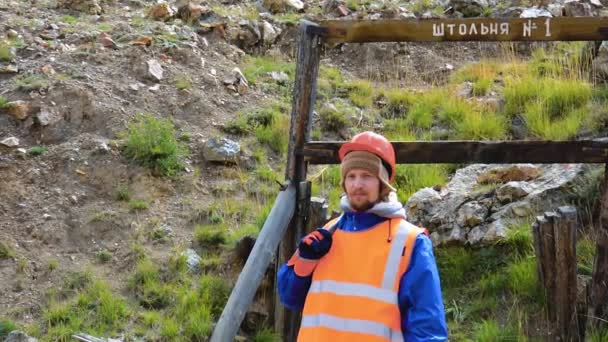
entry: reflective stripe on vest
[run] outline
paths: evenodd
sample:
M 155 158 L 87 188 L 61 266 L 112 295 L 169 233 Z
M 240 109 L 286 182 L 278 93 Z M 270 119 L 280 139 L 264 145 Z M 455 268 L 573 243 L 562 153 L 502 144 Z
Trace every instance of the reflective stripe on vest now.
M 381 289 L 370 285 L 364 284 L 340 282 L 329 280 L 324 280 L 322 281 L 316 281 L 312 283 L 308 292 L 309 293 L 319 293 L 326 292 L 338 295 L 347 296 L 351 296 L 366 297 L 391 304 L 397 305 L 397 298 L 394 291 L 387 289 Z
M 395 237 L 390 250 L 385 267 L 384 276 L 383 275 L 382 288 L 385 289 L 392 290 L 394 285 L 398 270 L 399 266 L 399 262 L 402 256 L 402 251 L 405 245 L 406 240 L 408 236 L 409 229 L 412 225 L 404 220 L 402 220 L 399 226 L 398 231 Z
M 301 328 L 325 327 L 339 331 L 367 334 L 378 336 L 386 339 L 392 342 L 400 342 L 404 340 L 401 331 L 396 331 L 385 325 L 372 321 L 352 319 L 347 319 L 329 315 L 321 314 L 319 315 L 307 315 L 302 318 Z

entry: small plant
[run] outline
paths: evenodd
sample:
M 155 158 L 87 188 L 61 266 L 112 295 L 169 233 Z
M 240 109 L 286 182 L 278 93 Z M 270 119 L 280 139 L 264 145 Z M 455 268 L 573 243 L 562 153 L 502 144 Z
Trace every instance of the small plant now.
M 204 225 L 200 225 L 195 228 L 194 235 L 195 240 L 200 246 L 205 247 L 216 247 L 227 242 L 226 228 L 222 226 Z
M 244 63 L 241 67 L 243 74 L 250 84 L 255 85 L 263 83 L 263 81 L 272 79 L 269 74 L 274 71 L 283 72 L 290 76 L 290 81 L 295 75 L 295 64 L 282 61 L 269 56 L 263 56 L 259 57 L 249 57 L 244 60 Z
M 528 222 L 523 222 L 513 226 L 507 231 L 506 236 L 502 242 L 508 245 L 516 258 L 523 258 L 532 255 L 534 249 L 532 233 L 532 228 Z
M 508 281 L 509 287 L 514 294 L 532 301 L 538 301 L 541 297 L 538 292 L 538 282 L 536 260 L 533 258 L 529 257 L 515 262 L 508 265 L 507 268 Z
M 321 128 L 325 131 L 332 132 L 338 132 L 347 126 L 347 120 L 345 114 L 341 111 L 333 107 L 324 107 L 319 114 Z
M 5 108 L 7 104 L 9 101 L 5 98 L 1 96 L 0 97 L 0 109 L 1 109 Z
M 498 140 L 505 137 L 507 129 L 507 125 L 503 116 L 490 111 L 485 111 L 472 109 L 466 112 L 462 120 L 454 124 L 455 134 L 458 139 L 469 140 Z
M 78 21 L 78 18 L 75 17 L 70 15 L 65 15 L 61 17 L 60 16 L 59 21 L 62 22 L 73 25 L 74 24 Z
M 13 250 L 7 245 L 2 242 L 0 242 L 0 259 L 4 259 L 13 258 L 15 257 L 15 254 Z
M 5 41 L 0 41 L 0 62 L 12 62 L 15 57 L 12 45 L 9 42 Z
M 256 332 L 256 333 L 253 338 L 253 342 L 279 342 L 282 340 L 280 334 L 279 334 L 268 328 L 264 328 Z
M 97 260 L 102 263 L 106 263 L 110 261 L 112 259 L 112 255 L 109 251 L 104 249 L 97 252 L 96 255 Z
M 280 115 L 272 125 L 268 126 L 261 126 L 255 129 L 255 135 L 259 142 L 266 145 L 271 149 L 277 153 L 284 154 L 287 150 L 289 139 L 289 127 L 290 123 L 289 118 L 285 115 Z
M 48 150 L 43 146 L 33 146 L 27 150 L 27 154 L 31 156 L 39 156 L 45 153 Z
M 17 330 L 17 326 L 11 321 L 6 319 L 0 319 L 0 340 L 4 340 L 9 333 L 15 330 Z
M 178 90 L 187 90 L 192 88 L 192 79 L 187 75 L 181 75 L 175 79 L 175 85 Z
M 374 88 L 372 83 L 366 80 L 356 80 L 348 83 L 347 87 L 349 90 L 349 97 L 353 104 L 359 107 L 364 108 L 370 107 L 372 105 L 373 101 Z
M 49 78 L 44 75 L 36 74 L 25 75 L 19 76 L 14 79 L 14 83 L 16 87 L 20 90 L 27 91 L 36 91 L 43 90 L 49 88 L 50 84 Z
M 123 201 L 127 202 L 131 200 L 132 196 L 132 193 L 127 185 L 121 185 L 118 189 L 116 195 L 116 199 L 119 201 Z
M 143 200 L 133 200 L 129 202 L 129 207 L 133 210 L 144 210 L 148 209 L 149 206 L 147 202 Z
M 166 119 L 160 119 L 150 115 L 139 114 L 134 120 L 129 123 L 128 129 L 126 134 L 127 140 L 124 148 L 124 152 L 127 157 L 136 161 L 142 165 L 150 168 L 164 176 L 173 177 L 184 168 L 180 158 L 187 154 L 187 148 L 175 138 L 175 130 L 173 124 Z
M 59 265 L 59 261 L 56 259 L 49 259 L 47 263 L 47 267 L 49 271 L 50 272 L 51 272 L 57 269 Z

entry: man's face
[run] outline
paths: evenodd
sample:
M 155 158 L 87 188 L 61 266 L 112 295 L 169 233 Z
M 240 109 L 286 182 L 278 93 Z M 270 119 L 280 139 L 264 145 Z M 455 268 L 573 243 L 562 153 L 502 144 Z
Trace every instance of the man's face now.
M 363 169 L 352 169 L 345 175 L 344 185 L 348 199 L 352 208 L 357 211 L 364 211 L 372 207 L 379 200 L 380 182 L 378 177 Z

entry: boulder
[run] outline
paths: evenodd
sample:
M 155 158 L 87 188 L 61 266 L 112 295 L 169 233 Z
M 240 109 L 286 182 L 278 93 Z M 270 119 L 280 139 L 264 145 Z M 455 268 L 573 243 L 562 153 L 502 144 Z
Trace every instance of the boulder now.
M 589 3 L 585 3 L 577 0 L 571 0 L 564 3 L 564 15 L 571 17 L 592 17 L 594 14 L 591 6 Z
M 186 261 L 189 271 L 194 273 L 198 271 L 200 267 L 201 257 L 192 249 L 187 249 L 181 254 L 186 257 Z
M 499 187 L 496 191 L 496 196 L 498 200 L 504 203 L 507 202 L 511 202 L 519 199 L 528 195 L 532 190 L 531 186 L 527 182 L 523 181 L 511 181 Z
M 485 10 L 489 5 L 488 1 L 484 0 L 450 0 L 450 6 L 456 11 L 462 13 L 464 17 L 474 17 L 481 16 Z
M 6 336 L 6 337 L 4 341 L 7 342 L 37 342 L 39 341 L 35 338 L 28 335 L 24 332 L 16 330 L 11 332 Z
M 212 138 L 206 141 L 203 148 L 203 156 L 206 160 L 211 162 L 228 163 L 236 163 L 240 154 L 241 150 L 239 143 L 234 141 L 227 138 Z
M 10 137 L 0 140 L 0 145 L 3 145 L 7 147 L 14 147 L 19 146 L 19 139 L 15 137 Z
M 25 101 L 20 100 L 16 101 L 7 102 L 4 107 L 8 114 L 18 120 L 25 120 L 30 116 L 31 112 L 31 107 L 29 103 Z
M 546 208 L 552 208 L 568 203 L 572 187 L 585 179 L 585 174 L 591 170 L 591 166 L 584 164 L 550 164 L 534 165 L 528 164 L 496 165 L 474 164 L 458 170 L 449 183 L 439 191 L 429 188 L 424 188 L 412 195 L 404 205 L 410 222 L 428 228 L 435 244 L 493 243 L 505 236 L 510 226 L 520 219 L 535 216 Z

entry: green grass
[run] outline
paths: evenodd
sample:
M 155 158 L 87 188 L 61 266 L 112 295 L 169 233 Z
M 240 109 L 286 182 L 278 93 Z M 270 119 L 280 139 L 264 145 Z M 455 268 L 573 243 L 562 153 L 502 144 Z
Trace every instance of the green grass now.
M 533 238 L 532 233 L 532 228 L 529 222 L 523 222 L 509 227 L 509 230 L 507 230 L 506 236 L 501 242 L 508 246 L 515 257 L 519 258 L 523 258 L 532 254 L 534 250 Z
M 128 204 L 131 210 L 144 210 L 148 209 L 149 205 L 146 201 L 142 200 L 131 200 Z
M 27 154 L 31 156 L 39 156 L 45 153 L 48 150 L 43 146 L 33 146 L 27 150 Z
M 96 253 L 96 257 L 98 261 L 102 263 L 106 263 L 108 262 L 112 259 L 112 255 L 109 251 L 104 249 Z
M 587 113 L 586 108 L 575 109 L 571 110 L 560 117 L 553 120 L 546 103 L 542 101 L 536 101 L 528 104 L 523 114 L 523 118 L 528 128 L 533 135 L 539 138 L 547 140 L 566 140 L 575 137 L 581 127 Z
M 293 81 L 295 74 L 295 63 L 286 62 L 270 56 L 257 56 L 259 57 L 249 56 L 244 61 L 241 66 L 241 69 L 248 82 L 253 85 L 260 85 L 261 83 L 268 82 L 272 80 L 269 73 L 275 71 L 284 72 L 290 76 L 290 80 Z
M 202 247 L 217 247 L 227 242 L 227 228 L 222 225 L 200 225 L 195 228 L 194 233 L 194 240 Z
M 576 249 L 577 267 L 577 272 L 580 274 L 591 276 L 593 272 L 594 261 L 597 247 L 597 243 L 591 237 L 589 234 L 585 234 L 580 237 L 580 235 L 577 239 Z
M 496 113 L 489 111 L 477 110 L 473 109 L 466 112 L 462 120 L 454 124 L 455 136 L 457 139 L 468 140 L 499 140 L 504 138 L 507 133 L 507 124 L 504 117 Z
M 419 190 L 425 187 L 432 187 L 436 185 L 443 185 L 447 183 L 447 170 L 445 166 L 440 164 L 431 164 L 427 165 L 423 164 L 414 164 L 408 165 L 402 164 L 397 166 L 397 170 L 394 185 L 398 191 L 398 198 L 403 204 L 412 195 Z
M 116 192 L 116 198 L 118 201 L 122 201 L 129 202 L 133 196 L 132 192 L 131 191 L 127 185 L 120 185 Z
M 282 341 L 280 334 L 279 334 L 268 328 L 264 328 L 259 331 L 253 336 L 252 341 L 255 342 L 278 342 Z
M 180 75 L 175 78 L 175 87 L 179 90 L 188 90 L 192 88 L 192 84 L 193 84 L 191 77 L 187 75 Z
M 75 17 L 70 15 L 64 15 L 60 17 L 59 20 L 61 22 L 73 25 L 74 24 L 78 22 L 78 18 Z
M 12 50 L 13 48 L 11 44 L 7 41 L 0 41 L 0 62 L 12 62 L 15 57 L 15 56 Z
M 7 104 L 9 101 L 5 98 L 1 96 L 0 97 L 0 109 L 1 109 L 5 108 Z
M 496 342 L 518 341 L 518 334 L 516 330 L 511 327 L 505 327 L 500 325 L 497 321 L 493 320 L 484 320 L 474 325 L 474 334 L 473 341 Z
M 136 161 L 140 164 L 151 169 L 161 175 L 169 177 L 173 177 L 184 168 L 181 158 L 188 154 L 187 147 L 176 139 L 175 129 L 173 125 L 169 120 L 155 117 L 151 115 L 143 114 L 139 114 L 129 123 L 126 135 L 126 142 L 123 151 L 126 157 Z
M 320 125 L 322 130 L 328 132 L 338 132 L 342 129 L 347 127 L 348 122 L 344 111 L 339 109 L 335 107 L 324 107 L 319 113 Z
M 287 151 L 289 140 L 290 118 L 286 115 L 279 115 L 271 125 L 265 126 L 260 126 L 255 129 L 255 135 L 259 143 L 268 146 L 273 151 L 280 154 L 285 154 Z
M 37 91 L 49 88 L 51 83 L 49 79 L 46 75 L 38 74 L 26 74 L 15 77 L 13 82 L 17 89 L 24 91 Z
M 12 248 L 9 246 L 2 242 L 0 242 L 0 259 L 4 259 L 13 258 L 15 257 L 15 254 Z
M 58 301 L 52 300 L 48 308 L 43 311 L 44 322 L 46 329 L 45 337 L 50 340 L 69 341 L 72 334 L 83 331 L 99 336 L 112 335 L 123 329 L 131 313 L 125 300 L 112 291 L 108 284 L 100 280 L 93 280 L 76 293 L 74 297 L 65 301 Z
M 7 319 L 0 319 L 0 339 L 4 340 L 4 339 L 8 334 L 14 330 L 17 330 L 17 325 L 11 321 Z
M 359 107 L 364 108 L 370 107 L 373 103 L 374 97 L 374 85 L 370 81 L 364 80 L 354 80 L 346 85 L 349 91 L 349 98 L 353 104 Z

